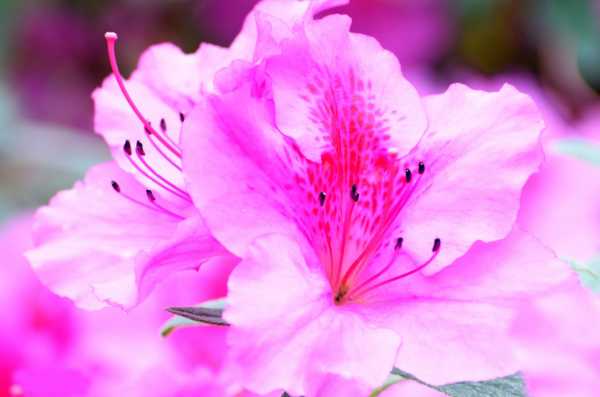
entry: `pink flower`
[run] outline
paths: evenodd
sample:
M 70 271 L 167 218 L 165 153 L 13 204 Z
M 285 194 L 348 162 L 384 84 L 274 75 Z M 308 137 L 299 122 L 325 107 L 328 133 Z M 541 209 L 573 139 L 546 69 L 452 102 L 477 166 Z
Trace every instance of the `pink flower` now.
M 521 188 L 542 161 L 538 141 L 542 124 L 532 101 L 508 85 L 492 94 L 453 84 L 445 94 L 421 98 L 402 76 L 397 60 L 370 37 L 349 33 L 350 19 L 336 14 L 316 21 L 306 17 L 289 26 L 289 37 L 254 63 L 239 62 L 218 73 L 218 94 L 206 96 L 188 116 L 182 132 L 183 163 L 192 196 L 214 237 L 230 251 L 244 258 L 230 278 L 226 318 L 233 326 L 229 336 L 232 347 L 230 376 L 258 394 L 282 388 L 294 395 L 327 395 L 317 391 L 335 379 L 373 388 L 383 382 L 394 364 L 432 383 L 492 378 L 519 370 L 505 343 L 514 303 L 570 276 L 569 270 L 534 239 L 513 226 L 518 211 Z M 257 49 L 273 40 L 259 35 Z
M 207 266 L 203 272 L 190 275 L 179 274 L 172 276 L 158 287 L 155 293 L 138 307 L 127 313 L 117 308 L 111 307 L 93 312 L 79 310 L 69 301 L 52 294 L 35 277 L 22 255 L 22 251 L 31 246 L 31 217 L 25 216 L 5 225 L 0 232 L 0 247 L 3 257 L 0 275 L 0 396 L 52 397 L 97 397 L 125 395 L 135 397 L 179 397 L 194 395 L 222 397 L 226 395 L 245 397 L 251 395 L 238 389 L 230 391 L 228 385 L 221 383 L 218 376 L 221 371 L 226 350 L 225 339 L 226 329 L 208 327 L 178 330 L 166 339 L 160 337 L 158 330 L 168 316 L 162 309 L 167 306 L 184 304 L 224 296 L 230 267 Z
M 564 290 L 549 294 L 523 307 L 519 316 L 516 320 L 513 331 L 518 341 L 518 351 L 522 370 L 530 397 L 554 397 L 565 396 L 592 397 L 597 395 L 600 388 L 600 380 L 598 376 L 600 369 L 600 335 L 597 330 L 597 325 L 600 321 L 600 299 L 577 285 L 565 286 Z

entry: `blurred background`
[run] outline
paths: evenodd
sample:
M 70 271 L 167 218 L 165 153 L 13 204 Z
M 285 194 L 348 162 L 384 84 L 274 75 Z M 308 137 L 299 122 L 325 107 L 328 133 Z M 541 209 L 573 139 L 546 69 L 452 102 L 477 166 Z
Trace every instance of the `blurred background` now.
M 202 41 L 227 46 L 238 31 L 244 18 L 255 2 L 250 0 L 0 0 L 0 222 L 15 213 L 43 204 L 57 190 L 69 187 L 91 165 L 108 157 L 108 152 L 93 131 L 93 107 L 89 94 L 109 72 L 102 34 L 108 30 L 117 31 L 121 37 L 120 62 L 126 75 L 133 69 L 141 52 L 152 43 L 171 41 L 188 51 L 194 51 Z M 451 81 L 462 81 L 480 88 L 495 88 L 504 81 L 513 81 L 519 88 L 528 91 L 549 109 L 548 114 L 564 127 L 579 125 L 600 102 L 600 0 L 353 0 L 350 5 L 339 9 L 353 16 L 353 31 L 373 35 L 398 56 L 407 75 L 424 93 L 442 91 Z

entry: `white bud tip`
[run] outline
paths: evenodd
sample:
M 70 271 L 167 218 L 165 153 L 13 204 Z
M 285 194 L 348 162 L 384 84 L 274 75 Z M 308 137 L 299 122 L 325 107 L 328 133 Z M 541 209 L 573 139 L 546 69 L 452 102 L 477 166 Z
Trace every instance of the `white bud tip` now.
M 106 40 L 116 40 L 118 39 L 118 35 L 114 32 L 106 32 L 104 36 Z

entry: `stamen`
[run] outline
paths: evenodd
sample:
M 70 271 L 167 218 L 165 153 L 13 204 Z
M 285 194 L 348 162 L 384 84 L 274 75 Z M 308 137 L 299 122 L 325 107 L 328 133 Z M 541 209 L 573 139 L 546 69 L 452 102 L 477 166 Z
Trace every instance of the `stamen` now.
M 132 153 L 131 145 L 129 140 L 126 140 L 123 146 L 123 150 L 129 157 Z
M 319 202 L 321 206 L 324 206 L 325 202 L 327 196 L 325 192 L 320 192 L 319 195 Z
M 166 132 L 167 128 L 166 122 L 164 118 L 161 118 L 160 123 L 160 127 L 163 133 Z
M 162 207 L 157 205 L 151 206 L 132 197 L 128 195 L 121 192 L 120 186 L 114 179 L 111 183 L 112 188 L 121 196 L 133 203 L 140 206 L 153 211 L 166 214 L 177 219 L 181 220 L 185 219 L 185 218 L 177 214 Z M 153 193 L 148 194 L 148 189 L 146 192 L 148 198 L 150 199 L 150 196 L 154 197 Z
M 177 169 L 182 172 L 182 167 L 174 162 L 158 145 L 155 141 L 152 134 L 146 129 L 145 130 L 146 134 L 147 133 L 149 141 L 150 141 L 152 145 L 159 153 L 166 160 Z
M 185 218 L 171 211 L 160 205 L 156 202 L 156 198 L 154 194 L 151 190 L 147 189 L 146 192 L 147 199 L 151 202 L 153 206 L 155 206 L 158 210 L 172 216 L 183 220 Z
M 401 274 L 380 282 L 371 286 L 367 286 L 387 271 L 397 256 L 395 255 L 387 266 L 379 272 L 355 288 L 347 295 L 350 297 L 358 295 L 364 295 L 382 286 L 404 278 L 418 272 L 426 267 L 434 261 L 440 251 L 441 243 L 441 239 L 435 238 L 433 246 L 433 254 L 427 261 L 411 270 Z
M 410 183 L 412 179 L 412 173 L 410 169 L 408 168 L 406 168 L 405 171 L 405 177 L 406 183 Z
M 436 252 L 439 251 L 441 244 L 441 240 L 438 238 L 436 238 L 433 245 L 432 252 Z
M 397 250 L 401 249 L 403 244 L 403 239 L 404 238 L 400 237 L 396 240 L 395 249 Z
M 179 112 L 179 117 L 181 122 L 183 123 L 185 120 L 185 115 L 181 112 Z
M 145 156 L 145 152 L 142 143 L 139 141 L 137 141 L 136 144 L 136 154 L 140 156 Z
M 351 188 L 351 199 L 355 202 L 357 202 L 359 200 L 360 194 L 358 193 L 356 184 L 353 184 Z
M 425 171 L 425 166 L 424 162 L 420 161 L 418 165 L 418 173 L 422 175 Z
M 148 164 L 144 157 L 145 153 L 142 143 L 139 141 L 136 142 L 136 151 L 137 157 L 144 166 L 153 174 L 159 179 L 157 179 L 150 175 L 138 165 L 131 155 L 131 145 L 127 139 L 123 147 L 128 159 L 135 169 L 147 178 L 169 192 L 186 201 L 191 202 L 191 199 L 187 193 L 162 176 L 152 167 Z
M 110 65 L 119 87 L 130 107 L 144 126 L 147 132 L 156 136 L 159 141 L 177 156 L 181 158 L 181 153 L 170 145 L 165 139 L 156 132 L 134 103 L 126 88 L 116 60 L 115 45 L 118 38 L 117 34 L 113 32 L 105 32 L 105 38 L 107 45 L 107 49 Z

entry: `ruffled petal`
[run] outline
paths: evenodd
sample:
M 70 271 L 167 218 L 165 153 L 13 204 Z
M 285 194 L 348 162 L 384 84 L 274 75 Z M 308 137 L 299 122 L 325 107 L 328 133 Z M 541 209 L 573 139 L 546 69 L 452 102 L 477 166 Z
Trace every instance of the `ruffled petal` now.
M 250 80 L 236 90 L 218 97 L 211 97 L 199 105 L 190 115 L 185 125 L 183 135 L 183 167 L 189 182 L 188 189 L 214 236 L 230 250 L 242 257 L 247 246 L 259 236 L 270 233 L 282 233 L 302 238 L 296 227 L 293 219 L 289 217 L 291 204 L 284 188 L 292 182 L 293 153 L 282 135 L 272 127 L 268 107 L 262 100 L 251 97 L 256 85 Z
M 518 211 L 522 187 L 532 173 L 536 171 L 542 159 L 539 137 L 543 124 L 535 105 L 528 97 L 506 84 L 499 92 L 491 93 L 472 90 L 463 85 L 454 84 L 445 93 L 425 98 L 429 122 L 428 130 L 413 155 L 425 162 L 426 170 L 410 200 L 401 213 L 401 225 L 396 235 L 404 236 L 406 245 L 416 257 L 425 260 L 430 254 L 432 241 L 436 238 L 442 238 L 442 249 L 434 263 L 426 268 L 425 272 L 431 274 L 444 268 L 466 252 L 477 241 L 494 241 L 502 238 L 510 232 Z
M 78 182 L 73 189 L 58 193 L 47 206 L 40 209 L 36 215 L 35 239 L 36 247 L 28 252 L 27 256 L 40 279 L 56 293 L 74 300 L 82 308 L 95 309 L 105 306 L 109 303 L 127 307 L 131 306 L 139 300 L 138 282 L 146 294 L 158 280 L 157 273 L 198 267 L 200 263 L 214 256 L 227 255 L 222 247 L 209 237 L 202 223 L 192 209 L 180 209 L 189 212 L 190 218 L 182 222 L 181 218 L 153 209 L 145 199 L 143 189 L 129 174 L 122 172 L 115 163 L 105 163 L 90 170 L 83 182 Z M 136 204 L 115 192 L 111 187 L 112 180 L 118 181 L 121 192 L 138 200 L 143 204 Z M 139 273 L 136 281 L 136 268 Z
M 345 140 L 351 139 L 355 130 L 369 130 L 375 141 L 385 142 L 401 155 L 405 154 L 414 146 L 425 131 L 426 121 L 423 105 L 414 87 L 402 76 L 398 62 L 393 54 L 383 49 L 375 39 L 349 32 L 350 20 L 347 16 L 334 15 L 306 24 L 295 32 L 294 38 L 284 43 L 281 54 L 268 60 L 267 68 L 272 84 L 277 126 L 285 134 L 295 140 L 306 157 L 317 162 L 321 160 L 321 154 L 334 148 L 338 150 Z
M 331 375 L 346 379 L 350 382 L 359 382 L 374 388 L 383 383 L 392 367 L 400 339 L 396 334 L 388 329 L 369 324 L 360 313 L 334 305 L 329 287 L 323 275 L 309 269 L 296 243 L 282 236 L 270 235 L 257 240 L 250 248 L 247 256 L 234 271 L 229 280 L 229 305 L 225 313 L 225 319 L 233 325 L 229 335 L 232 363 L 230 376 L 257 393 L 264 393 L 281 388 L 293 395 L 306 395 L 308 390 L 318 390 L 331 380 L 327 375 Z
M 556 288 L 575 277 L 571 269 L 534 238 L 516 229 L 504 240 L 493 243 L 478 243 L 463 257 L 453 265 L 431 276 L 414 275 L 396 286 L 394 291 L 403 291 L 401 298 L 373 306 L 373 310 L 390 321 L 389 326 L 397 331 L 403 338 L 403 345 L 399 352 L 396 366 L 432 384 L 440 384 L 468 380 L 485 380 L 507 375 L 519 370 L 518 362 L 510 349 L 509 327 L 522 303 L 539 294 Z

